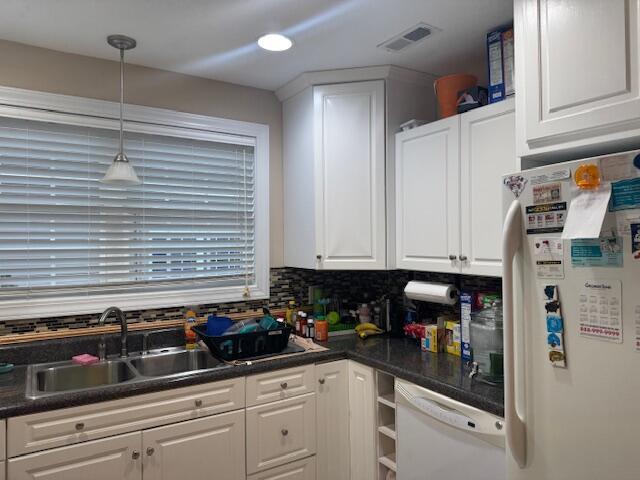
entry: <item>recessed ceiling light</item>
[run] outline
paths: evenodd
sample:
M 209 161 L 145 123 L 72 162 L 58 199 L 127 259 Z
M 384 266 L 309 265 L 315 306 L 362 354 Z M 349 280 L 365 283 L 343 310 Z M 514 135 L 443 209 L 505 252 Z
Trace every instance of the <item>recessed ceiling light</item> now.
M 279 34 L 271 33 L 273 34 L 267 34 L 260 37 L 257 42 L 260 47 L 266 50 L 279 52 L 287 50 L 291 47 L 293 43 L 290 39 L 283 35 Z

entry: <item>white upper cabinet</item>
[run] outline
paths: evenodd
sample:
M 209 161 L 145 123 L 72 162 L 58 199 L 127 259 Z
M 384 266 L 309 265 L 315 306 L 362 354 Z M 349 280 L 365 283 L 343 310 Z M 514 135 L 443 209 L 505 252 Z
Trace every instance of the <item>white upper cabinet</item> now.
M 315 165 L 315 196 L 316 244 L 319 267 L 329 269 L 384 269 L 386 265 L 385 216 L 385 142 L 384 81 L 374 81 L 314 87 Z
M 502 176 L 517 171 L 515 145 L 515 113 L 513 98 L 471 111 L 460 116 L 461 193 L 461 246 L 459 259 L 463 273 L 472 273 L 476 275 L 501 276 L 501 252 L 502 228 L 504 216 L 502 198 Z
M 459 150 L 459 117 L 455 116 L 397 134 L 396 141 L 396 259 L 398 268 L 439 272 L 459 272 L 459 266 L 456 257 L 460 251 L 459 184 L 460 165 Z
M 398 267 L 412 270 L 496 276 L 501 274 L 502 192 L 502 175 L 516 170 L 514 99 L 507 100 L 397 134 L 396 139 L 396 256 Z
M 640 0 L 515 0 L 516 90 L 518 94 L 518 155 L 525 156 L 540 153 L 565 151 L 577 153 L 592 145 L 601 148 L 609 148 L 616 145 L 625 146 L 625 142 L 640 136 L 640 92 L 639 37 L 640 25 L 638 15 Z
M 284 249 L 284 263 L 291 268 L 373 270 L 395 268 L 395 134 L 402 123 L 410 119 L 432 120 L 435 114 L 435 102 L 432 76 L 396 67 L 384 66 L 309 73 L 295 79 L 277 92 L 283 103 Z

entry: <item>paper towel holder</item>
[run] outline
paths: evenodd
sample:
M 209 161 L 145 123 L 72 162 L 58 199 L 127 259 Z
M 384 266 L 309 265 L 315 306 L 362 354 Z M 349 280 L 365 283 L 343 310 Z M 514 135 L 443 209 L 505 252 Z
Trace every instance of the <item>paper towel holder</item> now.
M 459 295 L 458 289 L 455 285 L 433 282 L 411 281 L 405 286 L 404 293 L 408 299 L 433 303 L 452 305 L 457 303 Z

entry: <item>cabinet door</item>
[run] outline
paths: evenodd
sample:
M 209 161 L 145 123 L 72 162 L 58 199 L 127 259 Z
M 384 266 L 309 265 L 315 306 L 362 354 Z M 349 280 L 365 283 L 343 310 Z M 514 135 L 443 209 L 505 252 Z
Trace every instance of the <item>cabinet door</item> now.
M 504 101 L 471 111 L 461 116 L 461 253 L 459 257 L 463 273 L 496 276 L 501 276 L 501 246 L 503 217 L 502 194 L 502 176 L 517 170 L 517 162 L 515 150 L 515 116 L 513 99 Z
M 186 475 L 192 478 L 209 478 L 213 476 L 227 480 L 245 480 L 245 424 L 244 411 L 237 411 L 143 431 L 144 480 L 170 480 L 179 479 Z
M 6 452 L 7 448 L 6 441 L 6 424 L 5 420 L 0 420 L 0 460 L 4 460 L 6 457 Z
M 316 241 L 319 269 L 384 269 L 386 262 L 385 213 L 385 148 L 384 81 L 364 82 L 314 87 L 314 137 L 316 192 Z
M 370 480 L 376 478 L 377 461 L 376 456 L 376 434 L 374 370 L 371 368 L 349 360 L 349 402 L 350 416 L 349 425 L 351 442 L 350 449 L 350 476 L 351 480 Z
M 316 435 L 317 441 L 317 480 L 348 480 L 350 471 L 349 420 L 348 365 L 347 359 L 328 363 L 316 365 L 317 385 L 316 383 L 317 409 Z
M 247 456 L 247 473 L 251 474 L 291 462 L 314 454 L 316 450 L 316 404 L 315 393 L 310 393 L 298 397 L 249 408 L 246 410 Z
M 142 480 L 142 462 L 140 457 L 141 439 L 141 434 L 137 432 L 84 443 L 76 445 L 48 450 L 8 460 L 8 479 L 15 480 L 111 480 L 117 479 L 126 480 Z
M 455 116 L 397 134 L 396 139 L 396 259 L 398 268 L 451 273 L 457 273 L 461 270 L 456 256 L 460 253 L 459 144 L 459 116 Z
M 518 123 L 525 133 L 524 144 L 518 147 L 520 155 L 537 150 L 554 149 L 600 143 L 604 140 L 618 138 L 626 132 L 637 135 L 640 127 L 640 81 L 638 36 L 640 28 L 638 16 L 640 0 L 515 0 L 516 57 L 519 61 L 515 70 L 518 107 Z

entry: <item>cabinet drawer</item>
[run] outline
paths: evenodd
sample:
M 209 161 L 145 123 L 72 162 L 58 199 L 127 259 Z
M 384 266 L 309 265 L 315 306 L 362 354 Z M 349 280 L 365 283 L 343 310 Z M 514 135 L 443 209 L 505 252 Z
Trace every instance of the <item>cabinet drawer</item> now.
M 4 460 L 6 457 L 6 424 L 5 420 L 0 420 L 0 460 Z
M 247 448 L 247 473 L 251 474 L 307 457 L 315 453 L 316 449 L 316 434 L 315 429 L 316 403 L 315 392 L 297 397 L 247 409 L 246 414 Z
M 239 409 L 244 407 L 244 378 L 236 378 L 219 382 L 131 397 L 124 399 L 16 417 L 8 420 L 8 456 L 12 457 L 40 450 L 77 443 L 118 434 Z
M 262 472 L 248 476 L 247 480 L 316 480 L 316 460 L 315 456 L 312 456 L 299 461 L 294 462 Z
M 9 460 L 7 464 L 7 477 L 12 480 L 115 480 L 140 480 L 142 476 L 141 441 L 141 433 L 128 434 L 40 452 Z
M 247 406 L 251 406 L 258 405 L 288 398 L 308 393 L 315 391 L 315 365 L 309 365 L 255 375 L 247 378 L 247 393 L 246 400 Z

